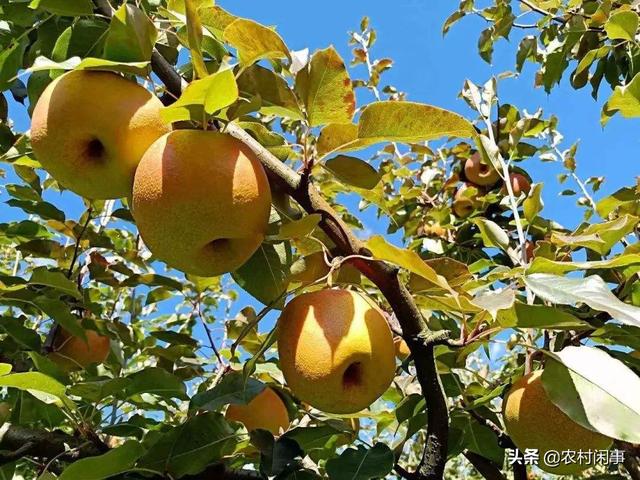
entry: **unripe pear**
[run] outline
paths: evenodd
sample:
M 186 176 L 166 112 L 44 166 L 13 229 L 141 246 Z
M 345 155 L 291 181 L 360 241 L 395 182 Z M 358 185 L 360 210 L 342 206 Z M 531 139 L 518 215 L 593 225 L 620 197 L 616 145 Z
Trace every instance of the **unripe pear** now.
M 475 152 L 465 161 L 464 168 L 465 177 L 470 182 L 479 186 L 492 186 L 500 180 L 500 174 L 490 165 L 482 163 L 482 158 L 480 152 Z
M 257 429 L 262 429 L 270 431 L 274 435 L 279 434 L 280 430 L 287 431 L 290 422 L 287 409 L 284 403 L 278 394 L 272 389 L 268 387 L 263 390 L 246 405 L 230 404 L 225 415 L 228 420 L 242 423 L 249 431 Z
M 467 185 L 464 185 L 457 190 L 453 202 L 452 208 L 455 215 L 460 218 L 465 218 L 472 214 L 481 204 L 477 199 L 476 194 L 468 195 L 465 191 L 470 188 L 474 188 Z
M 112 199 L 125 197 L 130 194 L 136 167 L 146 150 L 152 143 L 172 129 L 161 120 L 159 113 L 163 106 L 159 99 L 143 87 L 114 73 L 97 71 L 71 71 L 59 77 L 47 86 L 34 108 L 31 127 L 31 140 L 34 154 L 43 167 L 64 187 L 84 197 L 92 199 Z
M 265 171 L 254 153 L 240 141 L 226 134 L 199 130 L 177 130 L 164 136 L 154 143 L 145 154 L 136 172 L 132 200 L 132 212 L 142 239 L 157 258 L 186 273 L 208 277 L 234 271 L 246 262 L 260 246 L 266 233 L 270 214 L 271 194 Z
M 612 440 L 605 436 L 587 429 L 576 423 L 563 412 L 549 399 L 542 382 L 542 371 L 537 371 L 523 377 L 514 384 L 505 398 L 503 404 L 503 415 L 507 432 L 519 450 L 534 449 L 538 450 L 540 460 L 539 467 L 548 472 L 560 475 L 577 474 L 590 466 L 578 463 L 567 464 L 561 463 L 557 466 L 550 466 L 543 461 L 545 452 L 553 450 L 558 452 L 571 451 L 606 450 L 611 446 Z
M 385 392 L 394 378 L 395 370 L 395 350 L 392 333 L 381 310 L 369 299 L 359 293 L 342 289 L 327 289 L 300 295 L 287 304 L 278 322 L 278 348 L 280 365 L 288 385 L 296 396 L 319 410 L 332 413 L 353 413 L 366 408 Z
M 108 336 L 103 336 L 92 330 L 85 330 L 86 340 L 80 337 L 73 335 L 61 326 L 56 333 L 53 344 L 53 351 L 48 355 L 51 359 L 63 368 L 67 370 L 75 370 L 85 368 L 91 364 L 98 363 L 103 363 L 106 359 L 110 351 L 110 340 Z

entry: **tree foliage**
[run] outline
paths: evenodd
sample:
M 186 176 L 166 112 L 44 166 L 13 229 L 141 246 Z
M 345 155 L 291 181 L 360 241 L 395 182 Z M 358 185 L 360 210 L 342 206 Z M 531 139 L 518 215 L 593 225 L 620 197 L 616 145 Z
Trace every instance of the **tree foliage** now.
M 502 426 L 500 401 L 512 382 L 533 368 L 545 367 L 544 383 L 552 401 L 578 424 L 611 437 L 628 456 L 625 465 L 598 465 L 590 471 L 599 478 L 640 478 L 640 386 L 640 256 L 636 239 L 640 214 L 637 184 L 599 198 L 603 177 L 580 178 L 577 166 L 577 145 L 565 144 L 557 118 L 540 110 L 529 114 L 500 96 L 496 77 L 479 86 L 467 80 L 460 94 L 470 109 L 464 117 L 436 106 L 407 101 L 409 95 L 382 81 L 393 60 L 375 57 L 376 32 L 366 19 L 348 37 L 353 56 L 344 60 L 333 46 L 313 52 L 290 50 L 276 29 L 237 16 L 208 0 L 147 0 L 140 2 L 69 0 L 0 1 L 0 169 L 8 220 L 0 225 L 0 399 L 11 411 L 0 431 L 0 478 L 81 479 L 318 478 L 345 479 L 395 478 L 430 479 L 445 478 L 526 479 L 526 468 L 506 465 L 505 448 L 513 447 Z M 221 130 L 240 138 L 257 153 L 272 181 L 273 203 L 268 234 L 253 258 L 230 275 L 211 279 L 186 275 L 157 260 L 140 239 L 128 200 L 89 201 L 66 191 L 43 170 L 31 150 L 29 131 L 20 131 L 12 117 L 20 108 L 29 113 L 48 84 L 68 70 L 108 70 L 137 81 L 163 99 L 162 119 L 178 128 Z M 394 333 L 407 341 L 412 355 L 399 361 L 393 385 L 368 410 L 352 415 L 331 415 L 307 407 L 285 385 L 276 354 L 274 319 L 290 297 L 334 285 L 368 293 L 384 311 Z M 518 72 L 527 60 L 539 65 L 536 83 L 550 91 L 571 65 L 571 85 L 580 89 L 590 81 L 595 97 L 604 78 L 614 89 L 603 110 L 606 119 L 617 110 L 624 116 L 639 116 L 638 5 L 624 1 L 499 0 L 482 9 L 465 0 L 443 28 L 469 14 L 481 15 L 490 24 L 480 37 L 479 54 L 490 62 L 493 43 L 521 27 L 534 34 L 522 37 L 515 57 Z M 269 385 L 283 399 L 293 423 L 282 435 L 248 430 L 222 415 L 229 404 L 247 404 Z M 52 335 L 61 328 L 81 338 L 92 330 L 112 340 L 106 362 L 69 373 L 50 359 Z M 538 160 L 562 162 L 566 196 L 575 196 L 584 216 L 571 227 L 547 217 L 543 203 L 544 186 L 531 175 Z M 475 154 L 501 178 L 491 186 L 473 185 L 465 175 L 464 163 Z M 372 209 L 387 230 L 367 237 L 359 214 Z M 532 185 L 517 192 L 511 177 Z M 461 215 L 455 206 L 463 201 L 471 206 Z

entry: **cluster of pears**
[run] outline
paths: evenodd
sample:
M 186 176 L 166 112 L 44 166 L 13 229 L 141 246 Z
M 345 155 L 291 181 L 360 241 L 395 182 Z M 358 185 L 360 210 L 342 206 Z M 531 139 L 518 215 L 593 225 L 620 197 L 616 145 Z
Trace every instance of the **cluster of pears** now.
M 472 214 L 481 204 L 476 194 L 471 193 L 470 187 L 480 192 L 486 189 L 492 189 L 501 179 L 499 174 L 492 166 L 482 162 L 481 154 L 476 151 L 464 162 L 463 170 L 466 183 L 459 188 L 455 194 L 452 207 L 456 216 L 460 218 L 465 218 Z M 512 172 L 509 179 L 511 184 L 512 190 L 516 198 L 523 194 L 526 195 L 530 191 L 531 183 L 529 179 L 521 173 L 517 172 Z M 503 194 L 507 192 L 506 186 L 503 185 L 502 190 Z
M 572 475 L 577 474 L 589 467 L 588 464 L 561 462 L 557 465 L 549 465 L 544 460 L 547 451 L 564 452 L 607 450 L 612 445 L 612 439 L 584 427 L 576 423 L 550 400 L 542 382 L 542 369 L 526 375 L 513 384 L 505 397 L 503 404 L 503 417 L 507 432 L 519 450 L 523 452 L 527 449 L 536 449 L 539 455 L 539 467 L 548 472 L 559 475 Z
M 147 89 L 114 73 L 93 71 L 73 71 L 60 76 L 48 86 L 38 101 L 33 113 L 31 134 L 34 153 L 44 168 L 64 187 L 89 199 L 111 199 L 128 197 L 141 236 L 155 257 L 186 273 L 203 276 L 213 276 L 235 270 L 249 259 L 263 240 L 269 219 L 271 196 L 266 174 L 257 158 L 242 142 L 226 134 L 197 130 L 173 130 L 161 120 L 162 102 Z
M 247 261 L 263 241 L 267 229 L 271 205 L 271 195 L 266 174 L 255 154 L 241 142 L 227 134 L 197 130 L 173 130 L 160 119 L 162 104 L 150 91 L 112 72 L 72 71 L 57 78 L 44 91 L 33 112 L 31 135 L 35 155 L 42 165 L 62 186 L 89 199 L 128 198 L 140 235 L 155 257 L 186 273 L 202 276 L 214 276 L 235 270 Z M 391 332 L 382 312 L 369 298 L 350 290 L 326 289 L 298 296 L 286 306 L 279 321 L 279 358 L 287 384 L 301 400 L 318 409 L 333 413 L 352 413 L 366 408 L 389 387 L 395 372 L 395 347 Z M 227 415 L 254 428 L 265 428 L 274 432 L 289 425 L 286 409 L 277 393 L 267 388 L 248 405 L 230 406 Z M 85 341 L 63 332 L 54 354 L 59 361 L 81 366 L 104 361 L 108 352 L 108 339 L 90 331 Z M 277 413 L 257 418 L 255 412 L 266 410 Z

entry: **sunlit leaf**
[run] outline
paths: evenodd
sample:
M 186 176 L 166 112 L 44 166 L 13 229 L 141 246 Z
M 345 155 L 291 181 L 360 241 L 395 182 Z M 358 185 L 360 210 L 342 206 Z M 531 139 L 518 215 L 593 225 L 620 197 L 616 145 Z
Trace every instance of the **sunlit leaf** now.
M 224 40 L 237 49 L 240 63 L 244 66 L 248 66 L 262 59 L 286 59 L 290 58 L 289 51 L 282 39 L 275 31 L 249 19 L 239 18 L 230 23 L 224 30 Z
M 569 278 L 549 274 L 537 273 L 525 276 L 525 283 L 535 294 L 552 303 L 566 305 L 573 305 L 577 303 L 584 303 L 595 310 L 607 312 L 615 319 L 629 325 L 640 326 L 640 308 L 622 302 L 612 293 L 601 277 L 594 275 L 584 278 Z
M 377 102 L 370 104 L 363 109 L 358 125 L 358 138 L 371 144 L 375 143 L 396 141 L 408 143 L 426 141 L 444 137 L 471 137 L 475 135 L 475 131 L 471 123 L 461 116 L 453 112 L 429 105 L 409 102 Z
M 104 50 L 106 59 L 118 62 L 142 62 L 149 61 L 157 38 L 157 32 L 153 23 L 141 9 L 131 4 L 123 4 L 114 14 L 107 33 Z
M 82 478 L 84 480 L 103 480 L 126 472 L 132 469 L 136 461 L 144 454 L 145 449 L 140 443 L 133 441 L 127 441 L 126 443 L 102 455 L 95 457 L 81 459 L 69 465 L 58 478 L 61 480 L 74 480 Z
M 351 122 L 355 109 L 355 98 L 351 80 L 343 60 L 332 46 L 324 50 L 320 50 L 315 53 L 306 67 L 298 72 L 296 79 L 295 90 L 305 107 L 308 124 L 313 127 L 333 123 L 343 124 Z
M 342 182 L 348 185 L 363 189 L 372 189 L 381 181 L 381 176 L 379 172 L 375 170 L 372 166 L 359 158 L 343 155 L 339 155 L 326 161 L 324 166 Z
M 640 378 L 622 362 L 613 358 L 601 349 L 586 346 L 574 347 L 570 346 L 561 351 L 550 354 L 553 360 L 547 362 L 542 377 L 544 387 L 553 403 L 576 422 L 586 428 L 600 432 L 607 436 L 632 443 L 640 443 Z

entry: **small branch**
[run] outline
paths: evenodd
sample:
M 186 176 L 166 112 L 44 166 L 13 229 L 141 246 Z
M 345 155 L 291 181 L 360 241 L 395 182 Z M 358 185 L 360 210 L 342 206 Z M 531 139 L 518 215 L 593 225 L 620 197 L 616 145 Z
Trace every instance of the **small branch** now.
M 547 17 L 551 17 L 551 20 L 555 21 L 563 25 L 566 24 L 566 20 L 564 18 L 556 16 L 550 12 L 547 11 L 533 4 L 527 0 L 519 0 L 519 2 L 526 6 L 531 10 Z
M 77 237 L 72 259 L 67 274 L 67 278 L 71 278 L 75 264 L 79 255 L 79 252 L 81 241 L 92 219 L 93 210 L 91 206 L 87 211 L 87 218 L 78 236 Z
M 492 461 L 482 456 L 468 450 L 465 450 L 463 454 L 478 472 L 487 480 L 506 480 L 506 477 L 502 473 L 499 466 Z

